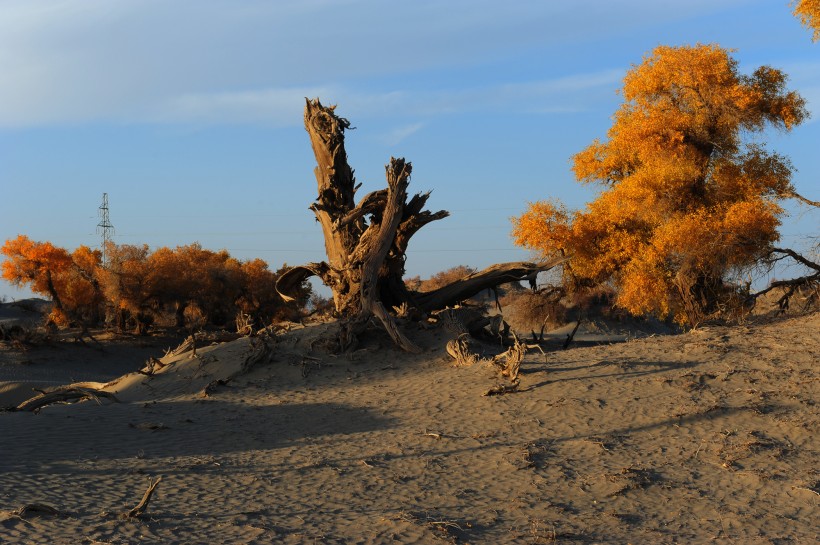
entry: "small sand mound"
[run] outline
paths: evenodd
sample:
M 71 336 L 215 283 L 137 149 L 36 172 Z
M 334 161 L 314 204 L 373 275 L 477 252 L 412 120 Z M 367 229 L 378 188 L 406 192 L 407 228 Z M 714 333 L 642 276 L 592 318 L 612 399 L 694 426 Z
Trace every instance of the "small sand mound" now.
M 213 388 L 226 383 L 247 371 L 256 364 L 268 359 L 275 343 L 273 337 L 268 336 L 246 337 L 197 349 L 190 338 L 178 348 L 170 352 L 162 358 L 149 360 L 148 366 L 139 372 L 131 373 L 104 385 L 102 390 L 113 394 L 122 402 L 172 400 L 197 395 L 207 396 Z

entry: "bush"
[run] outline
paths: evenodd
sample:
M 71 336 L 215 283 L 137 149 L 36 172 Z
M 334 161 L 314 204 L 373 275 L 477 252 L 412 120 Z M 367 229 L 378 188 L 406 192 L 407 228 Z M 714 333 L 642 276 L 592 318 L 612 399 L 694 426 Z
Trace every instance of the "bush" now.
M 504 318 L 514 330 L 521 332 L 540 331 L 542 327 L 546 329 L 553 329 L 567 323 L 569 318 L 570 310 L 562 301 L 563 289 L 559 288 L 537 291 L 516 291 L 501 297 L 500 302 Z
M 424 292 L 430 292 L 452 283 L 476 272 L 476 269 L 463 265 L 459 265 L 437 273 L 426 280 L 418 281 L 418 277 L 412 278 L 405 281 L 406 285 L 417 280 L 418 284 L 417 291 Z

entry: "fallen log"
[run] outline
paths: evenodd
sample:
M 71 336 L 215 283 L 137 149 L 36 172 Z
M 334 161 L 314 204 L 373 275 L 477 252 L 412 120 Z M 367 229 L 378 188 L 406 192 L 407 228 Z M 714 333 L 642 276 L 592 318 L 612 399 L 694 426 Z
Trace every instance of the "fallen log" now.
M 37 412 L 45 406 L 57 403 L 74 403 L 90 399 L 96 400 L 99 404 L 101 398 L 109 399 L 114 402 L 120 402 L 113 394 L 99 389 L 69 385 L 70 386 L 61 387 L 48 391 L 43 392 L 19 404 L 14 410 L 17 411 L 28 411 Z

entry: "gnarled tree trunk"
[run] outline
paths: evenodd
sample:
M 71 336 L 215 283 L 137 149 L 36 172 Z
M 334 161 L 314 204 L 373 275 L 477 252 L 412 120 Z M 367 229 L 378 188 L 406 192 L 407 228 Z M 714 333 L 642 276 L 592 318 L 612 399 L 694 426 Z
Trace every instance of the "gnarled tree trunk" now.
M 345 349 L 355 341 L 356 335 L 371 316 L 377 316 L 397 345 L 408 351 L 418 350 L 399 330 L 387 309 L 405 303 L 424 312 L 445 308 L 491 287 L 518 280 L 554 266 L 560 262 L 498 264 L 430 293 L 415 293 L 408 290 L 403 281 L 406 252 L 411 237 L 425 225 L 448 216 L 448 211 L 431 212 L 424 209 L 430 193 L 416 194 L 408 200 L 407 189 L 412 168 L 404 159 L 392 158 L 386 167 L 387 187 L 367 194 L 356 204 L 354 198 L 359 186 L 348 163 L 344 143 L 344 131 L 351 126 L 347 120 L 336 115 L 334 107 L 324 107 L 317 98 L 306 102 L 304 121 L 317 162 L 315 173 L 318 189 L 318 199 L 310 206 L 323 230 L 327 261 L 295 267 L 284 274 L 277 280 L 277 290 L 286 299 L 308 277 L 316 275 L 332 290 L 336 312 L 342 319 L 341 349 Z

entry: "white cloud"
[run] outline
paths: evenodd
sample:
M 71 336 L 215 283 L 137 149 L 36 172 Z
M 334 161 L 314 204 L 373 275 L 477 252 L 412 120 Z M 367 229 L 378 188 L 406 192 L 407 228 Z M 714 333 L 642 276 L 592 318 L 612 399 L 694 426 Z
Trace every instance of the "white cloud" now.
M 422 129 L 426 123 L 419 122 L 395 128 L 382 137 L 385 144 L 392 146 L 399 144 L 408 137 Z
M 72 122 L 165 120 L 174 121 L 287 123 L 291 112 L 283 103 L 291 96 L 316 89 L 333 94 L 337 87 L 356 110 L 389 111 L 408 102 L 419 112 L 425 109 L 415 97 L 427 95 L 433 101 L 427 109 L 433 113 L 461 108 L 457 94 L 485 105 L 509 105 L 507 97 L 525 97 L 527 83 L 495 87 L 494 74 L 487 74 L 486 90 L 453 87 L 444 92 L 392 90 L 378 80 L 399 78 L 421 80 L 430 72 L 514 59 L 520 54 L 551 47 L 570 50 L 578 44 L 615 36 L 625 37 L 645 27 L 739 4 L 745 0 L 726 1 L 716 8 L 711 0 L 694 0 L 667 5 L 653 0 L 626 0 L 617 3 L 592 0 L 568 2 L 473 0 L 386 2 L 379 0 L 278 0 L 274 2 L 238 2 L 226 0 L 6 0 L 0 3 L 0 73 L 5 74 L 0 90 L 0 126 L 25 126 Z M 586 83 L 558 78 L 543 83 L 571 90 L 571 85 Z M 534 88 L 536 96 L 551 91 Z M 376 101 L 357 105 L 357 100 Z

